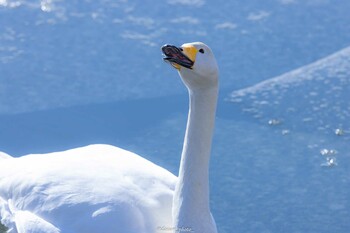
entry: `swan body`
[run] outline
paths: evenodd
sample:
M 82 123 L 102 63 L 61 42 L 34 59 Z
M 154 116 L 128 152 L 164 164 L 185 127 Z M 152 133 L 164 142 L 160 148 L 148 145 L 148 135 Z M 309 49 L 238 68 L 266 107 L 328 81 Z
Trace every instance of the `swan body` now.
M 13 158 L 11 156 L 5 153 L 0 151 L 0 160 L 3 159 Z
M 76 233 L 85 232 L 103 232 L 107 233 L 118 232 L 156 232 L 157 228 L 171 225 L 171 205 L 173 192 L 177 178 L 166 170 L 131 152 L 110 145 L 91 145 L 85 147 L 59 152 L 47 154 L 33 154 L 18 158 L 9 159 L 0 162 L 0 206 L 3 223 L 13 230 L 9 232 L 41 232 L 45 233 L 72 232 Z
M 189 92 L 190 106 L 178 177 L 161 167 L 131 152 L 109 145 L 92 145 L 60 152 L 45 154 L 33 154 L 14 159 L 6 154 L 0 155 L 0 212 L 1 222 L 9 228 L 9 233 L 144 233 L 176 232 L 217 233 L 216 224 L 210 212 L 209 201 L 209 162 L 218 91 L 218 68 L 214 57 L 209 47 L 202 43 L 196 42 L 177 47 L 169 45 L 163 46 L 164 59 L 177 69 Z

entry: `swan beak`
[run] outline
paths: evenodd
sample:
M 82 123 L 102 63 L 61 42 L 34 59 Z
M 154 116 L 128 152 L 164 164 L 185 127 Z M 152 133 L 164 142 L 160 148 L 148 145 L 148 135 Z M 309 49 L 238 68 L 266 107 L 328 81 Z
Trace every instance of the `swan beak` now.
M 197 51 L 197 50 L 194 46 L 186 44 L 183 45 L 183 46 L 179 48 L 175 46 L 171 45 L 163 45 L 161 49 L 164 55 L 163 60 L 169 63 L 175 68 L 178 70 L 180 70 L 182 66 L 191 70 L 194 64 Z

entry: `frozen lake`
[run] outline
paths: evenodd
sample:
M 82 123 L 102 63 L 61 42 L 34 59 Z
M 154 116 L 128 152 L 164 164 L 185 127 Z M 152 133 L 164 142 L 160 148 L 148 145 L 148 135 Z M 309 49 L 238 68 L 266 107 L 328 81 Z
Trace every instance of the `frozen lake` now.
M 163 2 L 122 0 L 118 1 L 0 0 L 0 150 L 16 157 L 31 153 L 43 153 L 96 143 L 112 144 L 135 152 L 177 174 L 187 114 L 187 93 L 175 71 L 161 60 L 160 46 L 167 43 L 180 45 L 185 42 L 202 41 L 211 46 L 219 62 L 221 87 L 211 165 L 211 207 L 220 233 L 242 232 L 261 233 L 284 232 L 347 233 L 350 228 L 350 179 L 349 175 L 350 163 L 350 46 L 350 2 L 335 0 L 295 0 L 243 1 L 168 0 Z

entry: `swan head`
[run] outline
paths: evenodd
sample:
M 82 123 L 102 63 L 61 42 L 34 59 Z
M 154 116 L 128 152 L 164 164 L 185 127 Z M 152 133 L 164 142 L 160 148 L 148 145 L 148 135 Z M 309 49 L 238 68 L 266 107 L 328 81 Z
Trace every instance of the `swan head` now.
M 209 88 L 218 87 L 218 68 L 216 60 L 214 55 L 211 49 L 205 44 L 201 42 L 185 43 L 181 47 L 177 47 L 173 45 L 165 45 L 161 48 L 164 55 L 163 60 L 171 64 L 175 68 L 177 69 L 183 81 L 189 90 L 205 89 Z

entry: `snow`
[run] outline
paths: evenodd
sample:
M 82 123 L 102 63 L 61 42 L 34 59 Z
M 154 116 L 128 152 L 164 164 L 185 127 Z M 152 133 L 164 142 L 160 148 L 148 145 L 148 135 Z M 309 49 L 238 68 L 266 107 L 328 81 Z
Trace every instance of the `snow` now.
M 172 5 L 181 4 L 179 5 L 192 6 L 199 7 L 203 5 L 204 3 L 205 5 L 205 1 L 203 0 L 168 0 L 167 2 Z
M 229 22 L 225 22 L 223 23 L 217 24 L 215 27 L 215 28 L 220 29 L 232 29 L 230 30 L 237 28 L 237 25 L 233 23 Z
M 260 11 L 256 12 L 253 12 L 248 15 L 247 19 L 251 21 L 259 21 L 267 18 L 270 17 L 270 13 L 266 11 Z

